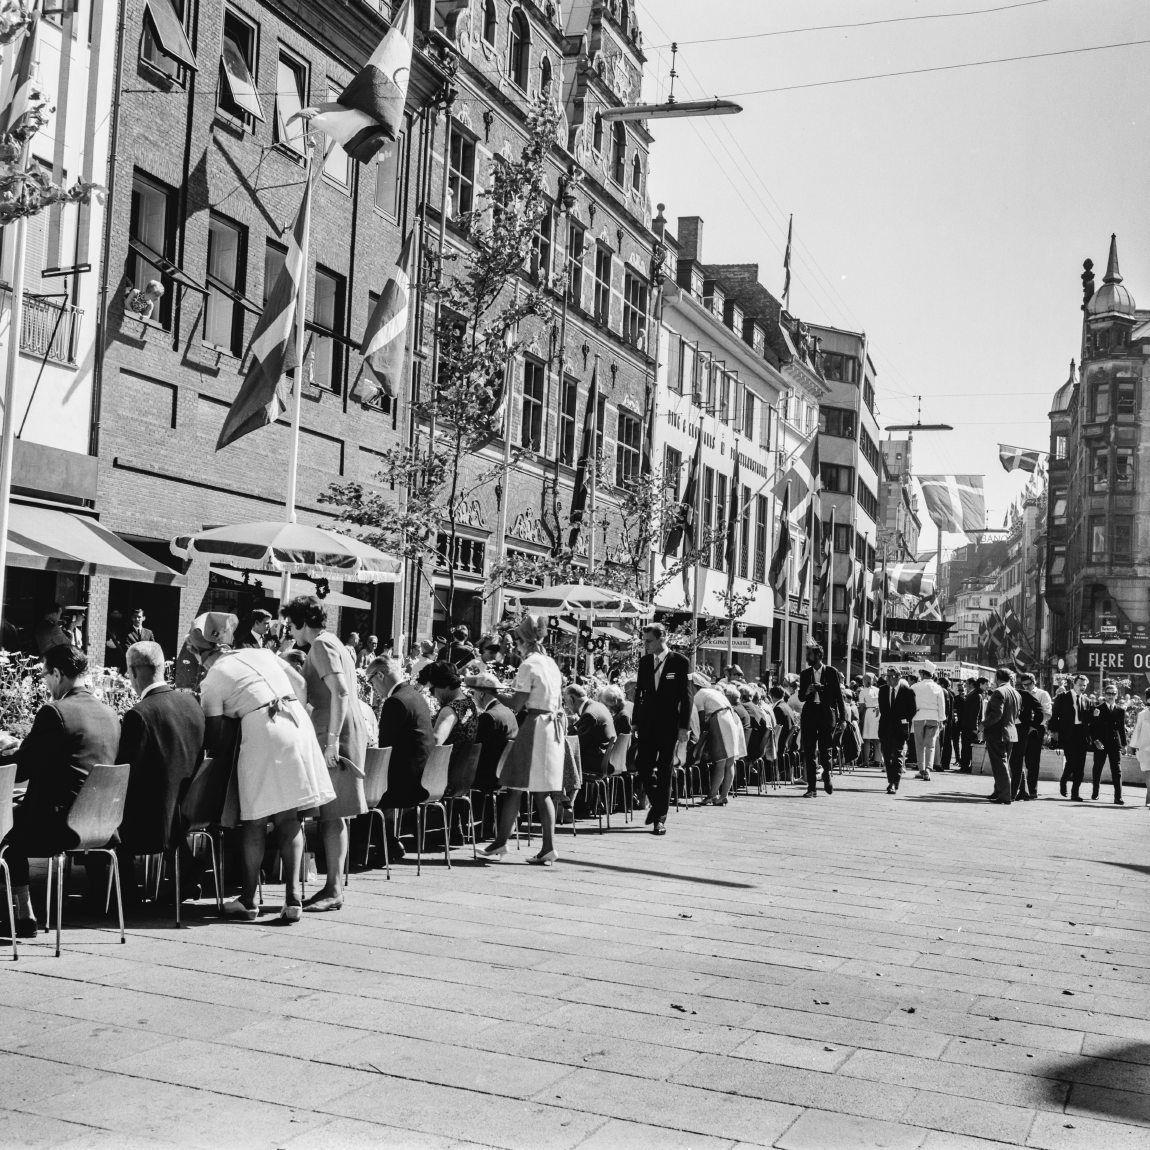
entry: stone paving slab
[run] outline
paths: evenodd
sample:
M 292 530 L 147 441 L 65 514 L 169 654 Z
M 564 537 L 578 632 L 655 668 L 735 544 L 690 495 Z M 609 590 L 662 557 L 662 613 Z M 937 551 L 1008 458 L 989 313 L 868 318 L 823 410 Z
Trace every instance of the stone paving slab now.
M 528 844 L 502 864 L 474 864 L 461 849 L 450 872 L 433 854 L 418 879 L 411 865 L 353 875 L 345 911 L 281 929 L 268 917 L 253 925 L 217 922 L 210 901 L 188 910 L 188 930 L 148 917 L 130 923 L 128 944 L 70 904 L 61 960 L 44 940 L 22 947 L 19 963 L 0 962 L 0 1147 L 98 1148 L 189 1146 L 311 1150 L 382 1146 L 434 1150 L 482 1146 L 521 1150 L 775 1147 L 779 1150 L 991 1150 L 1008 1145 L 1053 1150 L 1150 1149 L 1150 910 L 1145 871 L 1150 816 L 1139 807 L 1075 806 L 1050 798 L 1006 810 L 966 800 L 985 791 L 986 779 L 944 775 L 889 798 L 877 773 L 858 772 L 812 803 L 792 787 L 674 814 L 663 840 L 618 820 L 609 834 L 560 835 L 561 863 L 548 871 L 524 866 Z

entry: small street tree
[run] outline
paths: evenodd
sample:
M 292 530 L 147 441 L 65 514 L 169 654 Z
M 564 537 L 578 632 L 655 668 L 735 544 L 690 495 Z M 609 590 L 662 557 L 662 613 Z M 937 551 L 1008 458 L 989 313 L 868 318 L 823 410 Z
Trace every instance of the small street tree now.
M 381 487 L 406 488 L 406 498 L 398 501 L 391 492 L 359 483 L 333 484 L 320 500 L 333 508 L 338 519 L 367 541 L 416 561 L 420 569 L 443 562 L 448 581 L 445 609 L 448 620 L 454 620 L 455 567 L 462 510 L 483 490 L 500 481 L 502 465 L 476 468 L 476 452 L 504 436 L 505 405 L 511 402 L 507 367 L 523 344 L 519 332 L 522 321 L 551 313 L 544 283 L 522 286 L 519 281 L 551 202 L 546 181 L 547 160 L 556 139 L 559 111 L 549 99 L 541 99 L 532 104 L 526 116 L 526 137 L 519 157 L 502 159 L 495 167 L 491 187 L 477 195 L 475 207 L 452 218 L 464 242 L 441 253 L 424 253 L 423 298 L 436 304 L 435 338 L 437 349 L 435 377 L 412 404 L 418 431 L 414 442 L 386 451 L 377 481 Z

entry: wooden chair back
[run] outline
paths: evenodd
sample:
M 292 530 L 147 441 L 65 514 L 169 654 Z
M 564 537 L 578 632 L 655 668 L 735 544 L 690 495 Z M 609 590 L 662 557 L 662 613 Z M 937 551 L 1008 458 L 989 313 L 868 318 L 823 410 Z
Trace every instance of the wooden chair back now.
M 0 841 L 11 830 L 13 823 L 14 786 L 17 768 L 15 763 L 0 766 Z
M 625 774 L 628 770 L 627 758 L 632 738 L 631 732 L 616 736 L 605 757 L 605 766 L 608 773 L 615 774 Z
M 88 775 L 73 803 L 68 815 L 67 825 L 80 841 L 73 849 L 81 850 L 106 848 L 113 838 L 123 818 L 130 771 L 130 764 L 96 764 L 91 767 Z
M 429 797 L 423 801 L 433 803 L 442 801 L 447 789 L 452 746 L 437 746 L 432 749 L 421 776 L 421 785 Z
M 457 797 L 469 794 L 475 782 L 483 746 L 477 743 L 459 745 L 451 748 L 454 752 L 450 758 L 446 794 L 450 797 Z
M 392 747 L 370 748 L 366 751 L 364 787 L 365 797 L 369 811 L 377 806 L 387 788 Z

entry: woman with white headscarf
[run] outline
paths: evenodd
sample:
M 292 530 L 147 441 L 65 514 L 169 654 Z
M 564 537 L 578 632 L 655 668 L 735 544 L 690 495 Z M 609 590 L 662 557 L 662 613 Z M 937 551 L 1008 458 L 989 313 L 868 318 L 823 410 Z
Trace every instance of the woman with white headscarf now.
M 547 629 L 541 617 L 526 614 L 515 629 L 516 647 L 522 660 L 510 692 L 499 693 L 498 698 L 514 712 L 525 711 L 525 716 L 498 780 L 512 794 L 503 802 L 496 837 L 482 852 L 489 858 L 499 858 L 506 854 L 508 841 L 520 804 L 520 791 L 540 796 L 542 850 L 528 862 L 549 867 L 557 858 L 554 843 L 555 809 L 552 795 L 562 792 L 566 728 L 562 700 L 562 678 L 557 664 L 545 653 L 542 642 Z

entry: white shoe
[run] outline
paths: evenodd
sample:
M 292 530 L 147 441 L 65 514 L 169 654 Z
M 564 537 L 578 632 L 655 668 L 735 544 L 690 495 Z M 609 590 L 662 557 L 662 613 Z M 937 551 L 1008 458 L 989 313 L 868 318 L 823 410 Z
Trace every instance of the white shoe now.
M 490 844 L 481 851 L 482 856 L 489 859 L 498 859 L 503 857 L 507 854 L 508 848 L 506 843 L 498 846 L 493 843 Z
M 551 866 L 558 858 L 557 852 L 554 850 L 534 856 L 527 859 L 528 864 L 542 866 Z

